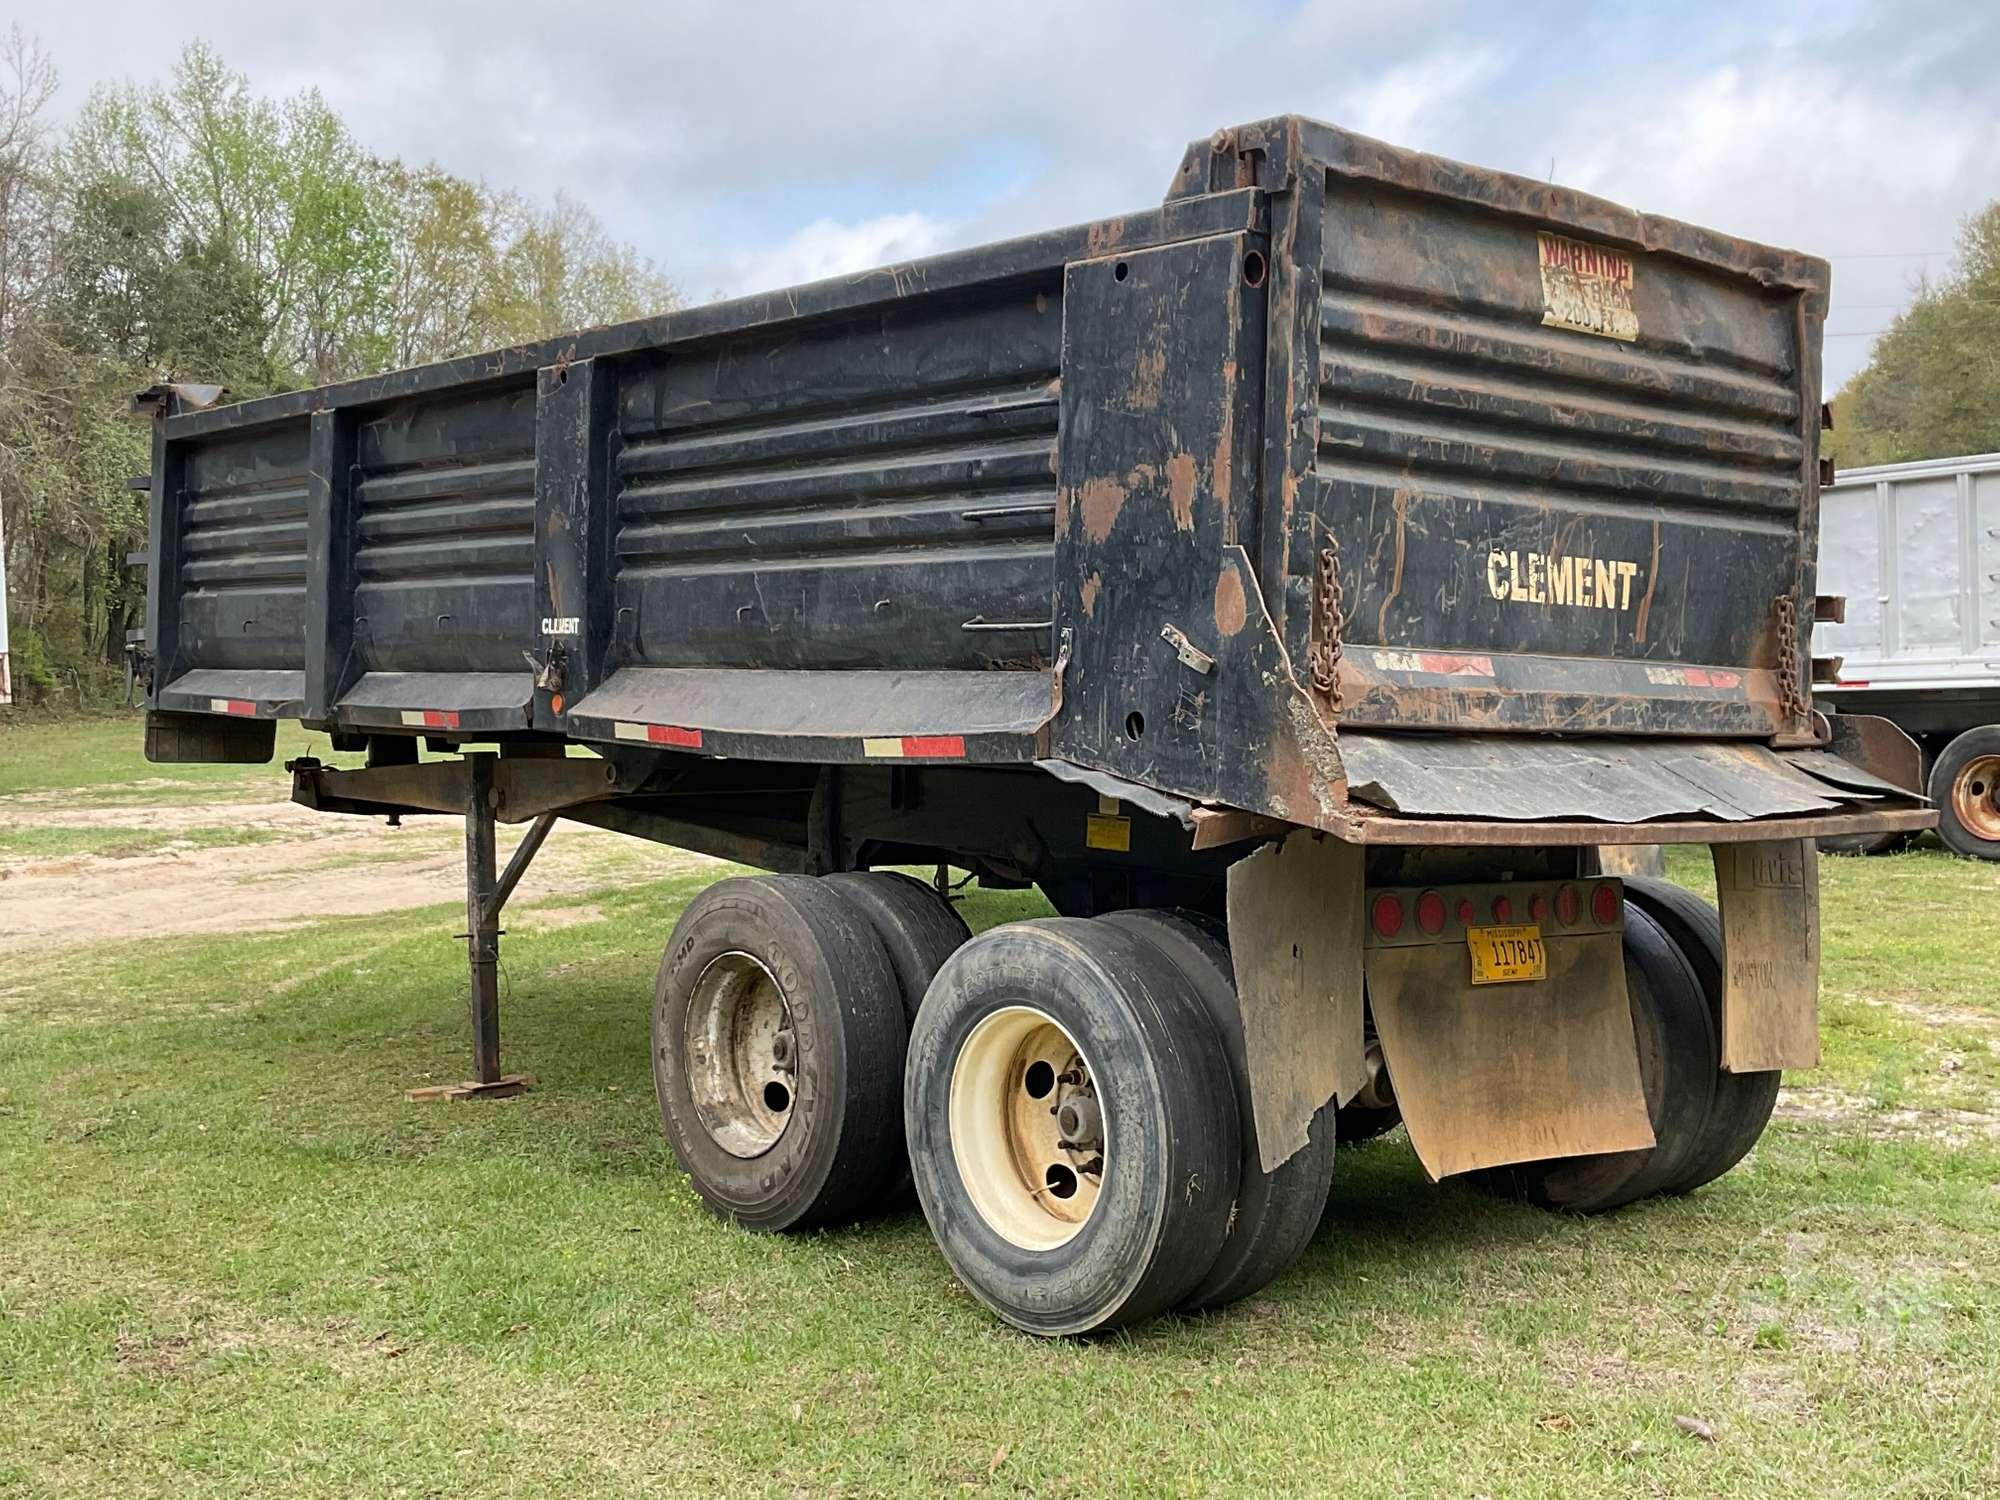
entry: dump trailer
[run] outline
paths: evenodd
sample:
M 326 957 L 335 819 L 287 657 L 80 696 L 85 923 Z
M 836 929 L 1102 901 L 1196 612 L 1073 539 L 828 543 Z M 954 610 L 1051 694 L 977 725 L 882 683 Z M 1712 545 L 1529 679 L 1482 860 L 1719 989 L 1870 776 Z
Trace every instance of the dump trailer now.
M 515 1092 L 531 1080 L 502 1070 L 495 980 L 501 907 L 557 819 L 617 830 L 757 867 L 696 896 L 665 938 L 650 1018 L 664 1132 L 703 1201 L 745 1229 L 794 1230 L 876 1213 L 914 1193 L 955 1274 L 1000 1317 L 1035 1334 L 1078 1333 L 1246 1297 L 1290 1265 L 1319 1221 L 1339 1143 L 1403 1125 L 1425 1169 L 1561 1210 L 1600 1211 L 1706 1183 L 1745 1155 L 1767 1122 L 1781 1071 L 1817 1062 L 1817 837 L 1913 831 L 1933 822 L 1886 726 L 1813 713 L 1808 662 L 1815 593 L 1823 262 L 1286 116 L 1193 144 L 1157 209 L 447 363 L 227 406 L 184 386 L 154 389 L 147 753 L 154 760 L 268 760 L 278 719 L 299 719 L 366 764 L 289 763 L 294 799 L 331 814 L 464 816 L 473 1073 L 453 1097 Z M 1600 848 L 1675 842 L 1712 848 L 1720 911 L 1663 882 L 1599 875 Z M 1058 915 L 969 934 L 948 896 L 952 870 L 992 888 L 1039 887 Z M 530 825 L 506 869 L 496 869 L 495 821 Z
M 1921 775 L 1939 815 L 1939 834 L 1950 849 L 1969 857 L 2000 861 L 2000 453 L 1843 469 L 1822 493 L 1821 577 L 1847 600 L 1842 617 L 1816 622 L 1816 703 L 1830 713 L 1871 715 L 1888 721 L 1917 743 L 1923 762 L 1908 774 Z M 1842 852 L 1883 853 L 1907 843 L 1907 832 L 1834 838 L 1828 846 Z

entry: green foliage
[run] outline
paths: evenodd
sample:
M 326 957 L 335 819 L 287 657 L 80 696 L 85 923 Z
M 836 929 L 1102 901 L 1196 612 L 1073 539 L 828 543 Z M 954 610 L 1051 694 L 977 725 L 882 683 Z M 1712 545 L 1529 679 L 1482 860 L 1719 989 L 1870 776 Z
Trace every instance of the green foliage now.
M 1841 468 L 2000 450 L 2000 202 L 1994 202 L 1962 227 L 1956 266 L 1940 283 L 1924 286 L 1913 304 L 1877 342 L 1871 361 L 1834 400 L 1835 427 L 1824 448 Z
M 679 296 L 648 260 L 610 239 L 588 209 L 562 196 L 545 208 L 442 171 L 373 157 L 317 92 L 265 99 L 204 44 L 187 48 L 165 81 L 98 90 L 60 135 L 46 121 L 58 79 L 48 56 L 16 28 L 0 41 L 0 504 L 13 623 L 23 701 L 101 695 L 119 681 L 126 632 L 135 624 L 143 587 L 123 560 L 145 543 L 145 497 L 126 482 L 149 468 L 149 433 L 125 414 L 129 395 L 163 379 L 222 384 L 237 399 L 314 385 L 670 309 Z

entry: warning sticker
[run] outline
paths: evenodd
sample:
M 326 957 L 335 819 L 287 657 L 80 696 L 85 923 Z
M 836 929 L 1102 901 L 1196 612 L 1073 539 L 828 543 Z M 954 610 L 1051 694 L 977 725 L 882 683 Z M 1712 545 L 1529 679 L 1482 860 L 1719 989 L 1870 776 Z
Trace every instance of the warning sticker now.
M 1544 303 L 1544 325 L 1628 341 L 1636 340 L 1639 329 L 1633 304 L 1634 262 L 1629 255 L 1546 232 L 1538 232 L 1540 271 Z

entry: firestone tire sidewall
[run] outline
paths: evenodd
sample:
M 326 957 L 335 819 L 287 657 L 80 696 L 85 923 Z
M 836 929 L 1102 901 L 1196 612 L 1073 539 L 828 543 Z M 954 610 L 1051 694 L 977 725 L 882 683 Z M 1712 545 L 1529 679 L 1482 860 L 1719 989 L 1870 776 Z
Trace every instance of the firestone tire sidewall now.
M 659 969 L 652 1012 L 652 1050 L 656 1095 L 668 1140 L 699 1196 L 718 1216 L 746 1228 L 778 1232 L 846 1221 L 878 1207 L 900 1152 L 899 1087 L 906 1035 L 893 973 L 879 943 L 863 921 L 806 877 L 742 877 L 719 882 L 696 897 L 677 924 Z M 686 1019 L 696 980 L 714 959 L 734 951 L 752 955 L 768 969 L 788 1004 L 797 1058 L 795 1095 L 786 1127 L 773 1146 L 756 1157 L 741 1158 L 716 1143 L 695 1107 L 685 1067 Z
M 1045 1336 L 1083 1334 L 1130 1324 L 1172 1308 L 1207 1274 L 1220 1250 L 1237 1184 L 1239 1153 L 1234 1099 L 1218 1043 L 1186 981 L 1134 937 L 1077 919 L 1056 918 L 995 928 L 960 949 L 933 981 L 912 1036 L 904 1097 L 913 1177 L 932 1234 L 962 1283 L 989 1309 L 1022 1331 Z M 985 1221 L 966 1190 L 953 1148 L 948 1114 L 955 1064 L 974 1027 L 991 1014 L 1016 1005 L 1040 1011 L 1067 1031 L 1088 1062 L 1105 1117 L 1106 1167 L 1097 1205 L 1073 1238 L 1050 1250 L 1015 1245 Z

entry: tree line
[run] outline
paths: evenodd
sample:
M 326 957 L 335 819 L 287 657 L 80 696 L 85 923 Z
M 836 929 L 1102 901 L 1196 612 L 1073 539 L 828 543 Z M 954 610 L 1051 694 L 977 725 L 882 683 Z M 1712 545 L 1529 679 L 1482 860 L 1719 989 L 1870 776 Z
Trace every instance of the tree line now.
M 1941 278 L 1921 284 L 1910 307 L 1878 338 L 1866 367 L 1851 379 L 1833 401 L 1834 426 L 1822 448 L 1842 468 L 2000 451 L 2000 201 L 1995 201 L 1962 226 L 1953 266 Z
M 655 313 L 679 305 L 675 287 L 647 258 L 609 236 L 588 208 L 563 194 L 544 204 L 446 171 L 373 155 L 315 90 L 278 100 L 261 96 L 206 45 L 188 46 L 165 81 L 99 88 L 61 129 L 53 121 L 60 78 L 46 50 L 16 27 L 0 43 L 0 523 L 4 528 L 16 691 L 26 701 L 111 696 L 143 601 L 143 581 L 124 561 L 144 541 L 146 496 L 128 483 L 150 467 L 150 432 L 126 413 L 130 395 L 164 379 L 223 384 L 233 400 L 299 388 Z

